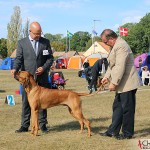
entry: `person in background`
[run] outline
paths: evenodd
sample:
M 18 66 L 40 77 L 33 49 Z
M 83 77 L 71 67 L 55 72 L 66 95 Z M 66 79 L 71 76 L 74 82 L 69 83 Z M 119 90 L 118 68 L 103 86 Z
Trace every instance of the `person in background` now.
M 92 72 L 91 77 L 92 75 L 91 80 L 89 85 L 90 95 L 93 91 L 93 90 L 97 91 L 97 82 L 98 78 L 101 74 L 102 68 L 104 63 L 105 69 L 106 70 L 107 70 L 108 64 L 107 59 L 106 58 L 102 58 L 102 59 L 97 60 L 94 64 L 91 70 L 91 74 Z
M 88 82 L 88 74 L 89 68 L 90 66 L 88 58 L 87 61 L 86 60 L 83 65 L 84 71 L 83 69 L 85 76 L 85 78 Z
M 142 85 L 145 86 L 145 82 L 147 82 L 145 80 L 147 80 L 148 83 L 147 84 L 149 87 L 150 83 L 150 73 L 148 69 L 148 66 L 143 66 L 145 67 L 141 67 L 142 73 Z
M 139 68 L 141 68 L 143 63 L 142 58 L 143 57 L 139 57 L 139 61 L 138 59 L 139 64 Z
M 85 69 L 89 67 L 90 65 L 89 66 L 89 61 L 88 58 L 86 62 L 84 62 L 83 67 Z
M 134 65 L 134 57 L 129 45 L 128 45 L 126 41 L 117 35 L 113 30 L 109 29 L 105 29 L 101 34 L 101 36 L 102 42 L 106 44 L 112 48 L 107 59 L 108 59 L 108 68 L 105 75 L 101 82 L 103 84 L 105 84 L 109 82 L 109 89 L 110 91 L 114 91 L 116 92 L 113 105 L 113 109 L 112 122 L 111 124 L 105 133 L 101 133 L 102 136 L 113 137 L 114 137 L 119 140 L 127 139 L 131 139 L 133 137 L 134 133 L 134 117 L 135 113 L 136 95 L 137 88 L 140 86 L 140 82 L 141 82 L 136 69 Z M 122 134 L 119 133 L 122 128 Z
M 38 85 L 48 88 L 50 88 L 48 77 L 49 70 L 53 63 L 53 57 L 51 48 L 49 40 L 45 39 L 46 38 L 41 37 L 42 31 L 40 24 L 37 22 L 32 22 L 30 25 L 29 36 L 18 41 L 18 44 L 16 56 L 14 63 L 14 67 L 11 71 L 11 72 L 14 76 L 16 71 L 17 73 L 20 69 L 23 71 L 27 71 L 31 73 L 34 77 Z M 21 126 L 17 131 L 16 129 L 16 133 L 27 132 L 29 128 L 30 124 L 30 120 L 31 112 L 30 107 L 28 101 L 27 94 L 24 88 L 23 87 L 22 100 L 22 111 Z M 40 110 L 39 115 L 39 125 L 42 132 L 47 133 L 48 131 L 47 126 L 46 128 L 47 120 L 47 110 Z

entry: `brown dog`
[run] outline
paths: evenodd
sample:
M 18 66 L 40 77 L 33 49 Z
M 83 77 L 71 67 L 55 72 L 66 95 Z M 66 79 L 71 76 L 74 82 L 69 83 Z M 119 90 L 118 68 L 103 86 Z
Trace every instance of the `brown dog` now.
M 99 88 L 98 91 L 105 90 L 105 85 L 104 85 L 101 83 L 102 79 L 103 78 L 98 77 L 97 84 L 97 88 Z
M 78 120 L 81 126 L 80 132 L 78 133 L 82 133 L 84 127 L 84 123 L 85 124 L 88 130 L 88 137 L 90 137 L 91 133 L 90 126 L 90 122 L 85 118 L 84 117 L 82 113 L 81 106 L 80 96 L 89 96 L 89 94 L 83 93 L 78 93 L 68 90 L 64 90 L 50 89 L 39 86 L 38 86 L 33 77 L 30 73 L 25 71 L 22 71 L 15 74 L 15 78 L 22 84 L 26 91 L 27 92 L 29 104 L 31 108 L 31 116 L 32 124 L 31 133 L 35 135 L 38 135 L 39 124 L 38 121 L 38 114 L 40 109 L 46 109 L 55 106 L 59 105 L 63 105 L 68 106 L 69 111 L 72 116 Z

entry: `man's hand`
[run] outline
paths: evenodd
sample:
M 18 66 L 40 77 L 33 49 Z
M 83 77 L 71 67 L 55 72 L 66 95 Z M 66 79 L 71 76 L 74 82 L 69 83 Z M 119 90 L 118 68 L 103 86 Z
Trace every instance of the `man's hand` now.
M 42 67 L 38 67 L 40 68 L 37 68 L 36 73 L 35 71 L 36 75 L 41 75 L 44 71 Z
M 11 71 L 12 76 L 14 77 L 14 75 L 16 71 L 17 70 L 13 69 Z
M 108 88 L 109 88 L 109 91 L 115 91 L 116 89 L 116 85 L 115 85 L 112 83 L 111 82 Z
M 104 85 L 108 83 L 109 82 L 108 78 L 104 77 L 101 81 L 102 84 Z

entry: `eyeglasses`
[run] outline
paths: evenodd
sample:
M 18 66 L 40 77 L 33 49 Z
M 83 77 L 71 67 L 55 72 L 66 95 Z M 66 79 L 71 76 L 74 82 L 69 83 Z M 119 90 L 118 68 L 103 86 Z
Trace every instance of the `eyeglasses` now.
M 42 32 L 38 33 L 34 33 L 30 30 L 31 33 L 35 36 L 40 36 L 44 33 Z
M 108 38 L 110 39 L 106 39 L 105 41 L 102 40 L 103 43 L 108 44 L 109 41 L 113 39 L 112 38 Z
M 107 44 L 108 43 L 108 39 L 107 41 L 103 41 L 103 43 Z

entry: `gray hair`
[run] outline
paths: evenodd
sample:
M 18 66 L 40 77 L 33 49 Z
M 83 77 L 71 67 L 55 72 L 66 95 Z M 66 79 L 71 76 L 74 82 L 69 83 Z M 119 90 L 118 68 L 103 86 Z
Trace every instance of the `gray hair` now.
M 101 34 L 100 36 L 102 37 L 104 35 L 108 41 L 110 38 L 117 38 L 118 36 L 113 30 L 109 29 L 105 29 Z

